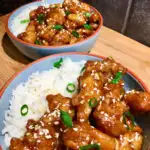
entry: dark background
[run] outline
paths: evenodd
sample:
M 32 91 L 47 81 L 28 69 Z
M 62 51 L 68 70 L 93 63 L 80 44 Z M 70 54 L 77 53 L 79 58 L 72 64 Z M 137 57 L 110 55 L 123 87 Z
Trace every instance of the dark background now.
M 150 0 L 82 0 L 92 5 L 98 9 L 101 13 L 104 19 L 104 25 L 113 29 L 119 32 L 136 40 L 146 45 L 150 46 Z M 0 0 L 0 15 L 2 15 L 6 14 L 10 12 L 21 5 L 25 4 L 26 3 L 31 2 L 31 0 Z

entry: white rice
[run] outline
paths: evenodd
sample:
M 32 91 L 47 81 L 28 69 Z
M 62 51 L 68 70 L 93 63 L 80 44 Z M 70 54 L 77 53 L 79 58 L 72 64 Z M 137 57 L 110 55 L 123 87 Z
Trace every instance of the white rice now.
M 27 82 L 19 84 L 13 91 L 12 93 L 12 97 L 10 100 L 10 106 L 9 110 L 6 111 L 5 116 L 5 120 L 4 122 L 5 126 L 2 132 L 3 135 L 5 135 L 5 142 L 8 147 L 10 144 L 10 139 L 13 137 L 19 138 L 23 136 L 26 130 L 25 126 L 28 120 L 31 119 L 38 120 L 45 112 L 49 111 L 46 99 L 45 99 L 48 94 L 55 94 L 60 93 L 64 96 L 71 97 L 76 91 L 72 94 L 68 93 L 66 89 L 67 84 L 71 82 L 72 83 L 73 83 L 77 86 L 77 79 L 80 74 L 81 69 L 85 63 L 85 61 L 75 62 L 74 62 L 70 59 L 68 58 L 64 60 L 62 65 L 59 69 L 55 68 L 51 69 L 47 71 L 39 72 L 38 71 L 32 74 L 27 81 Z M 26 116 L 22 116 L 20 112 L 20 108 L 25 104 L 27 104 L 29 108 L 28 114 Z

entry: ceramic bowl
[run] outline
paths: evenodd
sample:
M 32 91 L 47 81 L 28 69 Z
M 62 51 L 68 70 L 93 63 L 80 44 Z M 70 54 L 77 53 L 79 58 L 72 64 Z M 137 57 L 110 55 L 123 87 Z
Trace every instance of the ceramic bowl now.
M 84 40 L 73 44 L 61 46 L 42 46 L 28 43 L 24 41 L 19 39 L 14 35 L 12 27 L 13 26 L 12 23 L 15 17 L 22 12 L 28 8 L 33 7 L 37 8 L 38 6 L 43 5 L 51 4 L 56 3 L 61 3 L 64 1 L 62 0 L 46 0 L 45 2 L 41 1 L 33 2 L 22 6 L 13 12 L 8 16 L 7 17 L 5 21 L 5 25 L 6 31 L 13 44 L 18 48 L 20 52 L 21 52 L 28 57 L 32 59 L 37 59 L 41 57 L 53 54 L 65 52 L 89 52 L 95 43 L 100 31 L 101 27 L 103 23 L 103 20 L 101 15 L 96 9 L 91 6 L 91 8 L 95 10 L 99 15 L 100 19 L 100 23 L 101 22 L 98 28 L 95 32 L 95 33 L 90 36 Z
M 4 142 L 4 137 L 1 133 L 1 132 L 4 127 L 3 121 L 4 119 L 4 111 L 6 111 L 9 107 L 9 98 L 10 100 L 12 96 L 12 92 L 16 87 L 16 86 L 23 82 L 26 82 L 30 75 L 38 70 L 39 72 L 53 68 L 53 63 L 57 61 L 61 58 L 66 59 L 64 58 L 68 58 L 68 57 L 74 61 L 78 61 L 85 60 L 85 61 L 90 60 L 101 60 L 105 57 L 94 55 L 82 53 L 64 53 L 60 54 L 57 54 L 45 57 L 38 60 L 28 65 L 21 71 L 15 74 L 6 84 L 1 90 L 0 93 L 0 123 L 1 121 L 0 128 L 0 144 L 3 150 L 7 149 L 6 148 Z M 148 89 L 144 83 L 133 73 L 129 70 L 128 69 L 128 73 L 123 77 L 123 79 L 125 83 L 125 90 L 128 91 L 134 89 L 141 91 L 148 91 Z M 150 145 L 149 140 L 150 142 L 150 127 L 149 129 L 150 121 L 150 116 L 148 115 L 143 115 L 142 117 L 140 116 L 137 117 L 136 120 L 142 128 L 144 131 L 144 141 L 143 150 L 147 150 Z

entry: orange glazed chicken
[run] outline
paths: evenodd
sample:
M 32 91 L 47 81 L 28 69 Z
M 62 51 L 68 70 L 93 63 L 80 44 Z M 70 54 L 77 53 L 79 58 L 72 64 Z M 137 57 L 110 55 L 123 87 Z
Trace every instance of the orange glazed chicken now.
M 98 12 L 91 7 L 89 5 L 78 0 L 63 0 L 65 1 L 61 4 L 51 4 L 48 8 L 43 6 L 40 6 L 36 9 L 30 12 L 29 17 L 30 15 L 30 20 L 22 20 L 21 23 L 29 23 L 24 33 L 18 34 L 18 38 L 26 42 L 34 44 L 46 46 L 57 45 L 63 45 L 72 44 L 81 41 L 85 39 L 91 35 L 97 30 L 101 23 L 101 21 Z
M 111 58 L 107 58 L 102 61 L 87 61 L 80 73 L 78 80 L 78 92 L 74 94 L 72 98 L 65 97 L 60 94 L 53 95 L 51 94 L 46 97 L 49 110 L 38 120 L 28 120 L 26 127 L 26 132 L 22 138 L 11 138 L 10 150 L 141 150 L 143 141 L 143 130 L 135 121 L 133 114 L 131 112 L 150 112 L 150 93 L 138 91 L 135 90 L 126 92 L 124 88 L 124 81 L 122 77 L 126 74 L 126 69 L 116 62 Z M 87 12 L 88 6 L 82 4 L 80 9 L 78 5 L 79 1 L 73 1 L 74 8 L 69 0 L 66 0 L 63 5 L 64 9 L 72 13 L 76 13 L 77 10 L 83 12 L 82 5 Z M 72 83 L 68 91 L 73 91 L 74 86 Z M 59 24 L 63 23 L 63 19 L 59 19 Z M 61 13 L 60 16 L 56 16 L 61 18 Z M 54 20 L 52 21 L 56 22 L 58 21 Z M 78 22 L 79 25 L 82 22 Z

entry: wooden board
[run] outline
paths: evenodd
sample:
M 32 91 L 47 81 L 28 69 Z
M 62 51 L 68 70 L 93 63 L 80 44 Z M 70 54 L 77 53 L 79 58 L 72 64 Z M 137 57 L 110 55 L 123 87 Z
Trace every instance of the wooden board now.
M 145 82 L 149 89 L 150 89 L 150 48 L 141 44 L 110 29 L 105 27 L 102 27 L 100 35 L 94 47 L 91 52 L 91 53 L 100 55 L 105 56 L 111 56 L 113 57 L 119 62 L 131 70 L 135 73 Z M 5 16 L 1 17 L 0 18 L 0 88 L 4 85 L 9 78 L 16 72 L 20 70 L 27 64 L 31 62 L 31 60 L 22 55 L 17 49 L 11 42 L 5 32 L 3 21 L 3 20 Z

